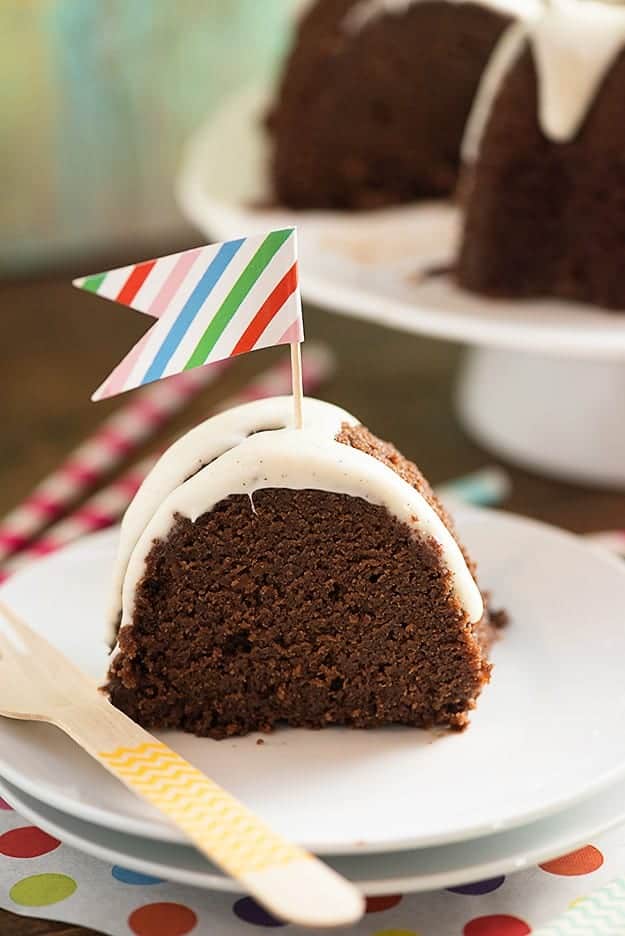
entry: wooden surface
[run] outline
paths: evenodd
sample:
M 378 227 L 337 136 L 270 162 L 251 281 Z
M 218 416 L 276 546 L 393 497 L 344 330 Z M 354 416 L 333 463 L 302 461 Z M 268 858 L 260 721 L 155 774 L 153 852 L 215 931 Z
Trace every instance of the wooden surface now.
M 67 284 L 70 275 L 63 279 L 0 285 L 0 317 L 3 339 L 0 343 L 0 382 L 3 404 L 3 429 L 0 439 L 0 515 L 10 508 L 120 401 L 91 404 L 88 396 L 146 327 L 144 317 L 76 291 Z M 374 432 L 395 442 L 404 453 L 416 461 L 434 484 L 498 461 L 466 438 L 455 419 L 452 403 L 454 378 L 461 361 L 461 350 L 453 345 L 394 332 L 308 307 L 305 311 L 306 338 L 327 340 L 338 356 L 337 374 L 318 394 L 352 411 Z M 579 532 L 625 525 L 625 494 L 589 490 L 537 477 L 510 467 L 514 491 L 504 507 Z M 279 349 L 246 356 L 225 376 L 217 389 L 212 388 L 177 421 L 178 428 L 201 418 L 212 400 L 230 393 L 271 358 L 288 352 Z M 18 917 L 0 910 L 1 936 L 85 936 L 87 930 Z

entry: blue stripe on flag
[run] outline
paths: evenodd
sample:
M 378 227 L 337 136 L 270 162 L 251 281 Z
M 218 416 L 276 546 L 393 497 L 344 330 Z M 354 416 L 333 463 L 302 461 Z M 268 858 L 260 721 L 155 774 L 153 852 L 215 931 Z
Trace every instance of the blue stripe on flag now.
M 172 325 L 164 340 L 142 379 L 140 383 L 147 383 L 159 379 L 163 374 L 168 364 L 197 315 L 206 299 L 246 239 L 242 238 L 223 244 L 194 289 Z

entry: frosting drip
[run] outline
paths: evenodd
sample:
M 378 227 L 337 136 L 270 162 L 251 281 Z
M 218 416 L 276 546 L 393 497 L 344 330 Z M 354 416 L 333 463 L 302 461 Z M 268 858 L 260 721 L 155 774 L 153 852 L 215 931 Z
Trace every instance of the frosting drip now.
M 499 87 L 528 44 L 534 59 L 538 83 L 538 98 L 537 105 L 539 124 L 546 137 L 554 142 L 566 142 L 574 138 L 581 127 L 606 75 L 625 46 L 625 9 L 624 5 L 583 0 L 551 0 L 539 18 L 511 26 L 502 37 L 482 78 L 463 143 L 463 157 L 470 162 L 477 157 L 481 138 L 488 122 Z
M 625 9 L 613 5 L 575 0 L 554 0 L 540 20 L 530 28 L 530 39 L 539 79 L 539 117 L 541 128 L 547 137 L 558 142 L 570 140 L 578 132 L 603 80 L 625 43 Z
M 515 23 L 506 30 L 500 39 L 481 78 L 477 94 L 466 125 L 462 146 L 462 159 L 467 162 L 473 162 L 477 157 L 481 140 L 492 111 L 495 98 L 503 80 L 520 55 L 527 40 L 527 32 L 524 24 Z

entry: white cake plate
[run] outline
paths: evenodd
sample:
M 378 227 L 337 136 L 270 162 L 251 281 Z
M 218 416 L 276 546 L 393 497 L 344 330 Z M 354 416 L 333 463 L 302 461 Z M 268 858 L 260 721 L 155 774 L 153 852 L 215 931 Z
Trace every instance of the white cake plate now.
M 324 860 L 353 883 L 367 896 L 415 893 L 455 887 L 488 880 L 557 858 L 587 844 L 598 836 L 625 822 L 625 783 L 621 781 L 601 794 L 575 807 L 517 829 L 461 843 L 417 850 L 358 856 L 328 856 Z M 108 863 L 120 865 L 126 869 L 166 880 L 215 891 L 240 892 L 239 883 L 223 874 L 192 847 L 182 844 L 159 842 L 117 831 L 73 817 L 32 797 L 0 778 L 0 795 L 25 818 L 67 845 Z
M 519 827 L 576 805 L 625 779 L 625 694 L 622 677 L 625 637 L 622 621 L 625 564 L 573 535 L 513 515 L 465 508 L 456 517 L 460 534 L 479 566 L 482 585 L 510 615 L 511 623 L 493 649 L 494 671 L 465 732 L 429 732 L 411 728 L 298 730 L 278 730 L 257 746 L 255 735 L 216 741 L 171 731 L 160 735 L 172 748 L 222 784 L 279 831 L 320 854 L 355 854 L 407 850 L 470 840 Z M 75 817 L 117 831 L 168 842 L 184 842 L 184 836 L 153 809 L 134 796 L 58 730 L 48 725 L 0 719 L 0 775 L 26 794 Z M 107 663 L 103 626 L 118 533 L 107 530 L 36 562 L 1 587 L 0 597 L 93 677 L 103 680 Z
M 264 88 L 233 96 L 189 142 L 176 187 L 184 214 L 209 238 L 222 239 L 296 224 L 299 230 L 301 287 L 305 298 L 325 308 L 402 330 L 466 343 L 472 346 L 460 383 L 459 412 L 466 428 L 482 443 L 514 461 L 546 473 L 592 484 L 625 486 L 625 442 L 617 428 L 621 387 L 625 382 L 625 315 L 558 301 L 491 301 L 459 290 L 444 272 L 453 262 L 459 223 L 458 211 L 448 202 L 429 203 L 365 213 L 305 212 L 270 206 L 271 197 L 267 169 L 267 139 L 261 122 L 270 96 Z

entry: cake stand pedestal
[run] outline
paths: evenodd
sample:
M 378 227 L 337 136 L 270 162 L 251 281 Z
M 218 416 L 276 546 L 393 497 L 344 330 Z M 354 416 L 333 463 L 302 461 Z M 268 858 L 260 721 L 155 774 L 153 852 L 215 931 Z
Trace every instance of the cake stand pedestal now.
M 456 390 L 456 408 L 464 428 L 481 445 L 521 466 L 553 477 L 596 486 L 625 487 L 625 362 L 605 360 L 590 360 L 489 348 L 474 348 L 467 352 Z

